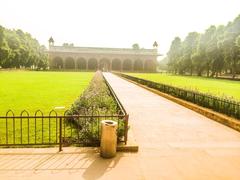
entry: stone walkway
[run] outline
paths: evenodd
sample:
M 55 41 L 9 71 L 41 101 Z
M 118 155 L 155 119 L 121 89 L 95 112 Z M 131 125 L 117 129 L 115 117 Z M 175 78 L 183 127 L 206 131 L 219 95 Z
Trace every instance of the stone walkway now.
M 151 179 L 236 179 L 240 179 L 240 133 L 181 106 L 146 90 L 138 86 L 109 73 L 104 73 L 105 76 L 125 108 L 130 115 L 130 122 L 133 133 L 139 146 L 139 152 L 137 157 L 139 162 L 139 166 L 144 178 Z
M 240 177 L 240 133 L 207 118 L 161 97 L 109 73 L 104 73 L 105 76 L 129 114 L 130 114 L 130 127 L 139 146 L 139 153 L 118 153 L 116 157 L 112 159 L 101 159 L 96 149 L 92 148 L 64 148 L 63 153 L 57 153 L 58 148 L 42 149 L 0 149 L 0 179 L 41 179 L 45 178 L 62 179 L 133 179 L 168 179 L 172 180 L 187 179 L 234 179 L 238 180 Z

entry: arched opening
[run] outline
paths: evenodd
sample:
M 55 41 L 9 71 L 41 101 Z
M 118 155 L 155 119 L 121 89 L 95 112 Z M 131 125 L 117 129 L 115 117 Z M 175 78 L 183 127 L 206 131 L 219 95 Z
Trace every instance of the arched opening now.
M 80 59 L 77 59 L 76 64 L 77 69 L 84 70 L 86 70 L 86 59 L 82 58 L 78 58 Z
M 110 60 L 108 59 L 103 58 L 105 59 L 101 59 L 99 63 L 99 69 L 102 71 L 110 71 L 111 70 L 110 67 Z
M 134 63 L 134 71 L 142 71 L 143 69 L 143 61 L 138 59 L 139 60 L 135 60 Z
M 65 59 L 65 68 L 68 69 L 75 69 L 75 63 L 73 58 L 69 57 Z
M 63 67 L 63 59 L 60 57 L 55 57 L 52 61 L 52 68 L 55 69 L 62 69 Z
M 119 59 L 113 59 L 112 62 L 112 70 L 119 70 L 120 72 L 121 68 L 121 60 Z
M 145 66 L 145 71 L 147 71 L 152 72 L 156 70 L 155 68 L 155 64 L 153 60 L 145 60 L 145 64 L 144 68 Z
M 98 65 L 97 60 L 98 59 L 92 59 L 94 58 L 88 60 L 88 69 L 91 70 L 97 70 Z
M 123 70 L 126 71 L 131 71 L 132 69 L 132 61 L 129 59 L 127 59 L 123 61 Z

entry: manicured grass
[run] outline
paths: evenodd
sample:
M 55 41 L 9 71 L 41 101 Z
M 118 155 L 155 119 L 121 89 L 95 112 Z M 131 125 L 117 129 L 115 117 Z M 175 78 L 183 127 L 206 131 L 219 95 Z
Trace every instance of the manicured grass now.
M 14 111 L 15 115 L 19 115 L 22 110 L 26 110 L 32 114 L 39 109 L 43 111 L 46 115 L 53 109 L 57 106 L 65 106 L 67 110 L 74 101 L 83 91 L 88 85 L 93 76 L 94 73 L 86 72 L 43 72 L 21 71 L 0 71 L 0 115 L 5 115 L 6 111 L 10 109 Z
M 232 98 L 238 101 L 240 101 L 240 81 L 223 80 L 219 79 L 213 79 L 200 77 L 180 76 L 167 74 L 149 73 L 128 73 L 128 76 L 129 75 L 152 81 L 161 83 L 177 87 L 180 87 L 184 89 L 193 90 L 214 95 L 220 97 L 228 98 Z
M 0 71 L 0 115 L 4 116 L 7 110 L 11 109 L 16 115 L 20 115 L 20 112 L 25 109 L 33 116 L 34 112 L 39 109 L 47 116 L 51 110 L 58 106 L 66 106 L 65 110 L 69 108 L 88 85 L 94 74 L 95 73 L 81 72 L 41 72 L 19 71 Z M 9 144 L 14 144 L 44 143 L 51 143 L 58 142 L 59 130 L 59 119 L 54 118 L 54 119 L 43 118 L 37 119 L 32 118 L 28 119 L 24 119 L 16 118 L 14 119 L 0 119 L 0 144 L 8 143 Z M 71 131 L 67 125 L 66 130 L 67 135 L 71 134 Z M 60 115 L 63 111 L 57 110 Z M 25 117 L 28 114 L 24 113 Z M 13 114 L 9 114 L 10 117 Z

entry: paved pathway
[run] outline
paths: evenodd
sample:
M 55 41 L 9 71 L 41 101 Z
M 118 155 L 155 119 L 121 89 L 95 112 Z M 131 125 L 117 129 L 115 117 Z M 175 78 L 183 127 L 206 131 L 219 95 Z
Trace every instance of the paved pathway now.
M 130 115 L 130 119 L 131 129 L 139 146 L 139 153 L 118 153 L 116 157 L 112 159 L 101 159 L 94 148 L 64 148 L 64 153 L 56 153 L 58 148 L 42 149 L 0 149 L 0 179 L 59 179 L 125 179 L 168 179 L 172 180 L 187 179 L 215 179 L 219 180 L 224 179 L 240 179 L 240 133 L 207 118 L 181 106 L 137 86 L 109 73 L 105 73 L 105 76 Z M 9 152 L 14 154 L 8 154 Z
M 123 105 L 130 114 L 130 122 L 133 133 L 140 148 L 138 155 L 139 165 L 144 176 L 150 179 L 159 179 L 163 178 L 170 179 L 240 179 L 240 133 L 205 117 L 197 113 L 148 91 L 124 80 L 110 73 L 105 73 L 105 76 L 119 98 Z

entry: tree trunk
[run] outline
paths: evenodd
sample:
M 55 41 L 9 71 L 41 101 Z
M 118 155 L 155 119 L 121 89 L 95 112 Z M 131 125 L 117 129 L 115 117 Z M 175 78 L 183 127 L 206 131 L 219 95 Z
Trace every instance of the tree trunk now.
M 209 68 L 207 68 L 207 77 L 209 77 L 209 74 L 210 72 Z
M 212 71 L 211 75 L 210 76 L 210 77 L 214 77 L 215 73 L 215 71 Z
M 232 57 L 232 62 L 233 62 L 231 70 L 232 72 L 232 78 L 233 80 L 236 76 L 236 57 Z
M 235 66 L 233 66 L 232 69 L 232 78 L 233 80 L 236 76 L 236 73 Z
M 202 72 L 200 71 L 198 71 L 197 76 L 201 76 Z

